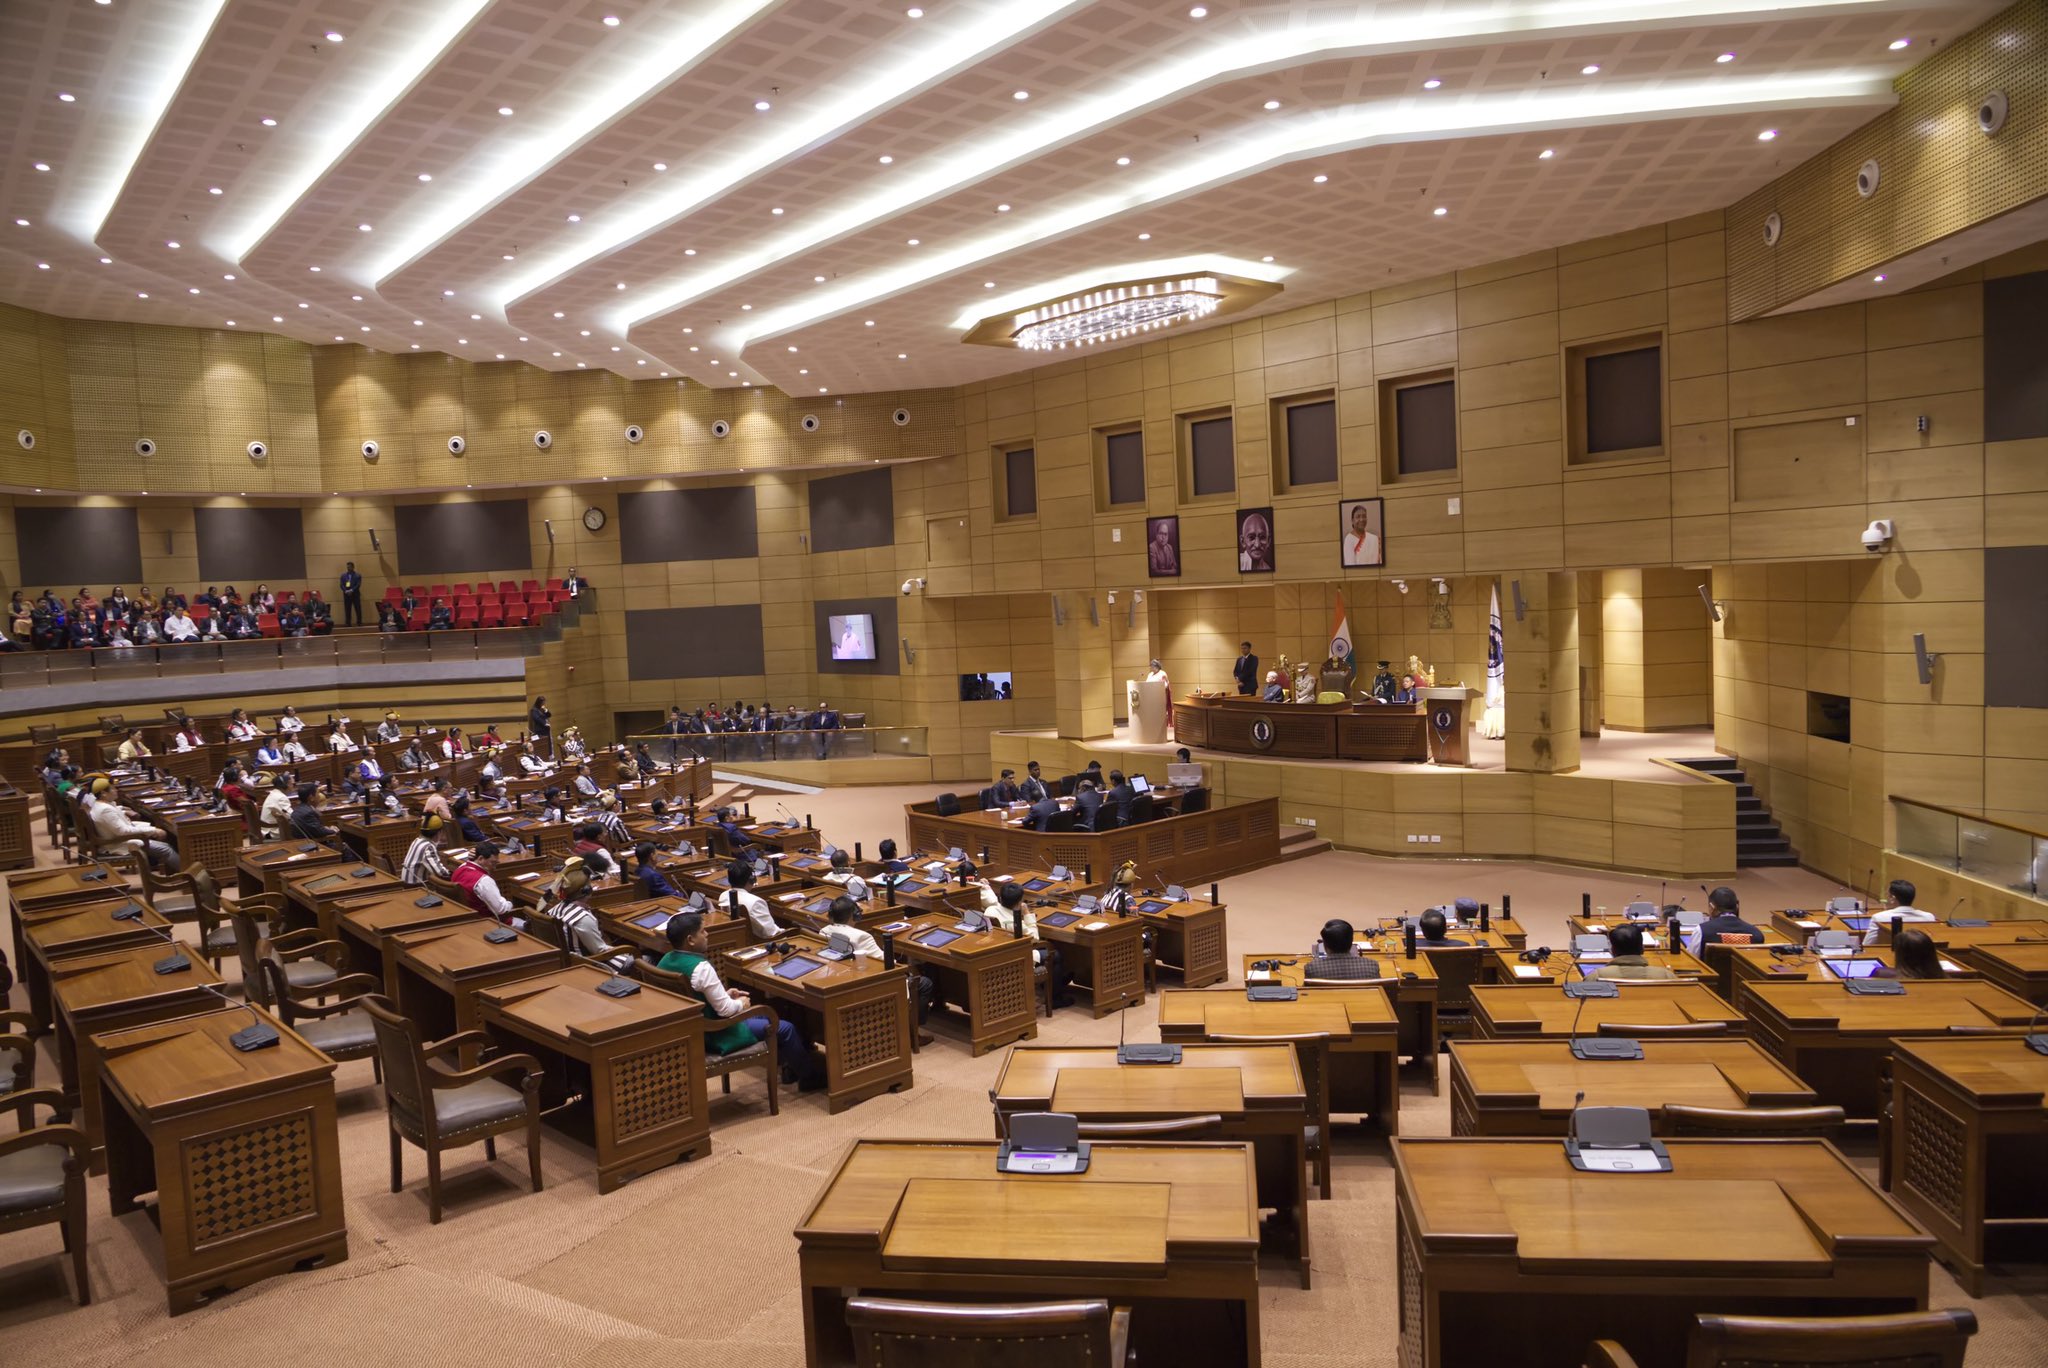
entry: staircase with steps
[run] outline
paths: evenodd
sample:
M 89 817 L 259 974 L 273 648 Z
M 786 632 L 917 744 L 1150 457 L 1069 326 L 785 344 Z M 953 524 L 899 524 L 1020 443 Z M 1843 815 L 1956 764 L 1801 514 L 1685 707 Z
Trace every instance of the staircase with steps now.
M 1332 843 L 1318 835 L 1316 828 L 1301 826 L 1286 826 L 1281 830 L 1279 862 L 1285 863 L 1306 858 L 1332 849 Z
M 1798 856 L 1761 799 L 1757 797 L 1738 760 L 1724 755 L 1698 758 L 1674 758 L 1675 763 L 1732 784 L 1736 789 L 1736 851 L 1738 867 L 1786 866 L 1795 868 L 1799 863 Z

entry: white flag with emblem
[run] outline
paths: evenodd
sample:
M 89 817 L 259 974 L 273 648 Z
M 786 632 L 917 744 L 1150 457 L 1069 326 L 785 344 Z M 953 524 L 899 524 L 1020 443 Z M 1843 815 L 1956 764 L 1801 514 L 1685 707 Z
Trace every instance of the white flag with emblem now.
M 1489 621 L 1488 661 L 1483 711 L 1480 730 L 1483 737 L 1500 738 L 1505 735 L 1504 716 L 1504 642 L 1497 581 L 1492 585 Z

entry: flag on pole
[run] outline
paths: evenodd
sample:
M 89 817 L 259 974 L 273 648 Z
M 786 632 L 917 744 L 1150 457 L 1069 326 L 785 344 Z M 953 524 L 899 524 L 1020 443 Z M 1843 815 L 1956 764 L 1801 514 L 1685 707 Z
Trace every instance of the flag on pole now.
M 1330 657 L 1348 670 L 1352 669 L 1354 663 L 1353 648 L 1347 610 L 1340 590 L 1336 596 L 1333 627 L 1329 652 Z
M 1489 738 L 1499 738 L 1505 735 L 1504 714 L 1504 641 L 1497 581 L 1492 585 L 1489 621 L 1488 659 L 1481 734 Z

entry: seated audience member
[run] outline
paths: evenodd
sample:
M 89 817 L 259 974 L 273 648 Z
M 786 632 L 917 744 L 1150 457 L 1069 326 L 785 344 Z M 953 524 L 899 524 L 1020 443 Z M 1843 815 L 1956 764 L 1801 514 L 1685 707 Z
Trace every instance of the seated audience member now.
M 282 766 L 285 762 L 283 753 L 274 737 L 266 737 L 259 744 L 254 754 L 255 763 L 260 767 Z
M 704 1003 L 705 1016 L 712 1020 L 740 1017 L 752 1006 L 747 994 L 727 991 L 708 956 L 709 944 L 701 913 L 683 912 L 669 919 L 664 932 L 672 950 L 658 961 L 658 967 L 682 975 Z M 819 1086 L 806 1043 L 795 1023 L 787 1018 L 778 1021 L 776 1028 L 783 1083 L 802 1080 L 805 1088 Z M 713 1054 L 729 1054 L 767 1038 L 768 1026 L 761 1018 L 747 1018 L 715 1032 L 706 1032 L 706 1050 Z
M 351 753 L 361 749 L 349 732 L 349 719 L 345 716 L 339 716 L 333 720 L 327 741 L 329 751 L 336 754 Z
M 753 839 L 740 827 L 736 811 L 728 806 L 719 810 L 716 816 L 716 825 L 724 834 L 729 847 L 734 853 L 754 845 Z
M 208 617 L 204 625 L 200 630 L 198 640 L 211 643 L 225 640 L 220 617 L 216 614 Z
M 991 795 L 998 804 L 1006 805 L 1020 801 L 1021 795 L 1019 786 L 1015 780 L 1015 770 L 1008 768 L 1001 770 L 998 782 L 993 786 Z
M 134 649 L 135 643 L 129 638 L 125 622 L 118 619 L 111 619 L 106 632 L 105 646 L 116 649 Z
M 1287 686 L 1280 680 L 1279 673 L 1275 670 L 1267 673 L 1261 696 L 1263 702 L 1285 702 L 1288 698 Z
M 163 829 L 143 821 L 131 810 L 114 801 L 114 782 L 108 775 L 100 774 L 93 777 L 86 789 L 91 801 L 88 818 L 101 848 L 119 847 L 146 861 L 153 870 L 162 873 L 177 873 L 180 867 L 180 857 Z
M 585 799 L 595 799 L 600 791 L 599 787 L 592 776 L 588 760 L 578 763 L 572 785 L 575 792 Z
M 1400 686 L 1388 701 L 1395 705 L 1413 705 L 1417 698 L 1414 675 L 1403 673 Z
M 389 777 L 381 777 L 365 793 L 365 820 L 403 818 L 406 814 L 405 808 L 392 787 Z
M 302 840 L 332 843 L 337 834 L 326 824 L 317 804 L 318 785 L 309 781 L 300 784 L 297 791 L 297 802 L 292 808 L 289 820 L 290 834 Z
M 139 727 L 130 729 L 118 749 L 118 758 L 125 763 L 150 758 L 153 753 L 144 740 L 142 731 Z
M 1310 961 L 1306 969 L 1306 977 L 1313 979 L 1375 979 L 1380 977 L 1380 968 L 1374 960 L 1364 957 L 1356 947 L 1353 924 L 1341 919 L 1331 919 L 1324 923 L 1318 940 L 1311 948 Z
M 1112 770 L 1109 775 L 1110 787 L 1104 796 L 1103 807 L 1109 814 L 1106 818 L 1098 814 L 1098 829 L 1108 827 L 1121 827 L 1129 825 L 1131 806 L 1136 796 L 1135 790 L 1121 770 Z
M 899 858 L 898 845 L 893 839 L 885 838 L 880 842 L 877 852 L 883 875 L 907 874 L 910 869 L 909 863 Z
M 1069 977 L 1059 947 L 1039 939 L 1035 916 L 1024 907 L 1025 896 L 1023 886 L 1014 880 L 1004 883 L 999 892 L 985 879 L 976 878 L 975 882 L 980 891 L 982 915 L 996 928 L 1014 934 L 1020 917 L 1024 937 L 1035 942 L 1034 959 L 1047 970 L 1052 991 L 1052 1005 L 1057 1008 L 1071 1005 L 1073 999 L 1068 992 Z
M 541 797 L 539 820 L 545 823 L 559 823 L 565 820 L 560 787 L 550 785 L 544 791 Z
M 244 784 L 244 777 L 241 769 L 238 765 L 231 763 L 224 768 L 216 790 L 234 810 L 239 811 L 244 803 L 253 803 L 256 797 Z
M 552 768 L 545 759 L 535 754 L 530 748 L 522 751 L 519 757 L 519 764 L 523 772 L 529 775 L 538 775 L 548 773 Z
M 192 601 L 195 605 L 205 607 L 212 611 L 217 611 L 223 605 L 216 586 L 210 585 L 205 591 L 195 596 Z
M 619 811 L 619 802 L 615 791 L 607 789 L 600 793 L 597 801 L 598 813 L 592 820 L 598 829 L 601 840 L 611 847 L 624 847 L 632 843 L 632 838 Z
M 785 928 L 776 923 L 768 903 L 750 890 L 754 877 L 753 867 L 743 860 L 734 860 L 727 867 L 729 889 L 721 900 L 729 916 L 735 920 L 743 916 L 748 920 L 752 935 L 759 940 L 770 940 L 785 933 Z
M 260 734 L 259 730 L 248 717 L 246 710 L 238 707 L 232 711 L 225 729 L 226 739 L 233 744 L 244 744 L 255 741 Z
M 450 630 L 454 627 L 452 612 L 443 600 L 437 598 L 433 602 L 426 627 L 428 631 Z
M 277 608 L 277 599 L 265 584 L 259 584 L 248 601 L 248 606 L 260 613 L 274 613 Z
M 305 763 L 311 760 L 311 754 L 299 734 L 293 734 L 284 738 L 281 745 L 281 751 L 287 763 L 295 765 Z
M 636 864 L 635 877 L 644 898 L 666 897 L 679 899 L 683 896 L 656 865 L 657 846 L 654 842 L 642 841 L 635 847 L 634 854 Z
M 320 596 L 317 590 L 310 593 L 305 606 L 306 627 L 310 634 L 318 636 L 331 634 L 334 629 L 331 605 Z
M 381 742 L 394 743 L 404 739 L 404 734 L 399 722 L 399 714 L 394 710 L 387 710 L 376 730 L 376 739 Z
M 1709 904 L 1712 914 L 1701 926 L 1700 940 L 1703 945 L 1726 941 L 1735 942 L 1761 943 L 1764 939 L 1762 931 L 1739 917 L 1739 898 L 1731 887 L 1719 886 L 1709 892 Z
M 296 602 L 286 604 L 278 616 L 279 629 L 285 637 L 303 637 L 307 635 L 307 623 L 304 613 Z
M 461 727 L 450 725 L 441 743 L 441 750 L 444 759 L 453 759 L 470 753 L 469 741 L 463 736 Z
M 1642 926 L 1625 922 L 1611 927 L 1608 935 L 1613 958 L 1590 975 L 1594 978 L 1636 980 L 1671 980 L 1678 976 L 1664 965 L 1650 963 L 1644 952 L 1645 937 Z
M 1463 946 L 1468 942 L 1447 936 L 1448 920 L 1441 908 L 1429 908 L 1417 919 L 1421 945 L 1425 947 L 1448 946 Z
M 290 797 L 291 780 L 285 773 L 278 773 L 272 777 L 258 814 L 258 823 L 263 839 L 270 841 L 280 840 L 285 837 L 292 821 L 293 807 Z
M 278 718 L 277 729 L 280 735 L 296 735 L 304 730 L 304 722 L 299 716 L 295 707 L 288 705 L 282 711 Z
M 415 735 L 404 749 L 397 755 L 396 764 L 401 772 L 417 772 L 426 770 L 434 761 L 422 743 L 420 737 Z
M 1933 922 L 1938 920 L 1935 914 L 1917 908 L 1913 904 L 1917 896 L 1916 886 L 1908 880 L 1898 879 L 1891 882 L 1887 890 L 1892 905 L 1889 909 L 1873 913 L 1863 936 L 1863 945 L 1874 945 L 1880 941 L 1884 923 Z
M 88 649 L 97 644 L 97 633 L 92 616 L 80 607 L 78 600 L 74 598 L 71 615 L 68 620 L 68 641 L 71 649 Z
M 829 925 L 825 932 L 829 939 L 835 936 L 847 940 L 856 956 L 882 961 L 885 957 L 875 937 L 857 924 L 860 913 L 859 905 L 850 897 L 840 896 L 833 899 L 828 911 Z M 913 963 L 909 965 L 908 985 L 917 1011 L 918 1046 L 931 1045 L 932 1037 L 924 1031 L 935 995 L 935 982 Z
M 179 753 L 187 753 L 203 749 L 207 743 L 196 722 L 188 715 L 180 723 L 172 738 L 172 749 Z
M 1018 784 L 1019 796 L 1022 801 L 1034 804 L 1048 797 L 1056 796 L 1042 777 L 1039 761 L 1031 760 L 1027 762 L 1027 776 Z
M 377 607 L 378 616 L 377 629 L 380 633 L 398 633 L 406 630 L 405 621 L 388 601 L 380 601 Z
M 594 878 L 604 878 L 618 871 L 618 865 L 602 841 L 602 830 L 596 822 L 584 821 L 573 829 L 574 840 L 572 852 L 582 857 Z
M 582 859 L 572 856 L 565 863 L 542 906 L 541 914 L 558 922 L 563 944 L 572 955 L 605 960 L 615 972 L 631 968 L 635 956 L 630 949 L 611 945 L 604 938 L 601 926 L 593 910 L 584 899 L 592 883 Z
M 445 825 L 440 817 L 429 814 L 421 819 L 416 836 L 410 844 L 401 864 L 400 873 L 401 881 L 410 886 L 424 886 L 428 875 L 444 879 L 449 878 L 449 872 L 440 854 L 439 839 Z
M 850 854 L 842 849 L 836 849 L 830 858 L 831 869 L 824 877 L 824 882 L 838 885 L 843 888 L 846 896 L 857 903 L 869 901 L 870 891 L 865 881 L 854 871 Z
M 500 856 L 499 847 L 485 839 L 477 843 L 468 859 L 460 863 L 450 877 L 472 910 L 505 924 L 521 927 L 523 920 L 515 915 L 514 905 L 505 896 L 494 879 Z
M 1900 927 L 1895 933 L 1892 947 L 1894 964 L 1890 966 L 1880 965 L 1873 973 L 1873 977 L 1887 977 L 1903 979 L 1943 979 L 1947 975 L 1934 940 L 1926 932 L 1910 927 Z
M 374 752 L 364 752 L 361 759 L 355 767 L 355 776 L 359 784 L 366 787 L 384 782 L 387 777 Z
M 1048 792 L 1044 792 L 1041 785 L 1042 795 L 1031 802 L 1023 820 L 1031 829 L 1042 832 L 1049 830 L 1050 822 L 1061 810 L 1058 800 Z
M 487 835 L 473 816 L 470 797 L 465 794 L 456 798 L 451 805 L 452 825 L 463 842 L 473 845 L 487 841 Z
M 1093 780 L 1084 777 L 1078 780 L 1074 797 L 1077 829 L 1088 831 L 1098 830 L 1103 799 Z

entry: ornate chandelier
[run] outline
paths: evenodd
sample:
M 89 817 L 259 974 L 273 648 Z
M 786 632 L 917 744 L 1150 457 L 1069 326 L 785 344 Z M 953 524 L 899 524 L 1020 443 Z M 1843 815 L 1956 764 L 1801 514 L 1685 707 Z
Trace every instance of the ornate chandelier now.
M 1224 294 L 1216 278 L 1207 276 L 1114 287 L 1072 296 L 1017 314 L 1013 344 L 1028 350 L 1053 350 L 1096 344 L 1207 317 L 1221 306 Z

